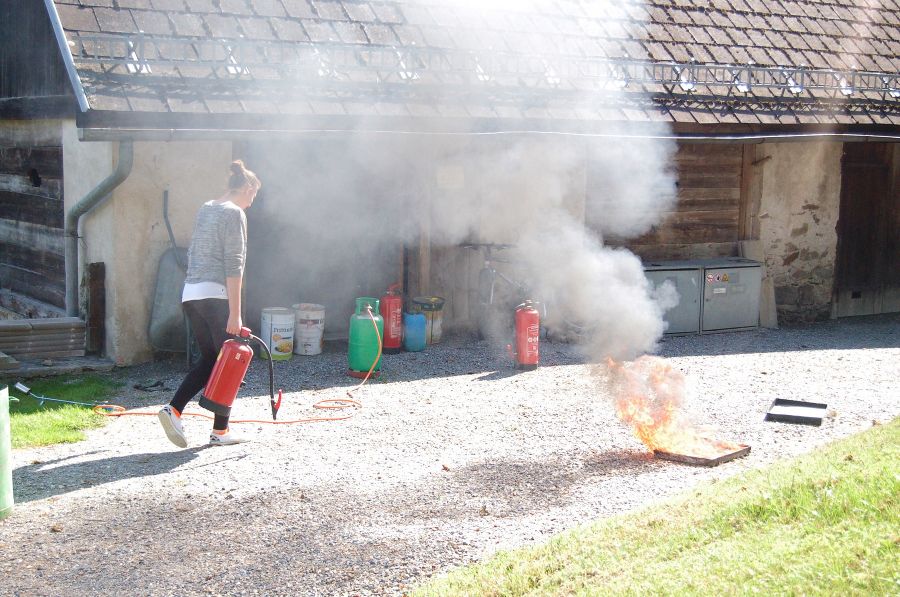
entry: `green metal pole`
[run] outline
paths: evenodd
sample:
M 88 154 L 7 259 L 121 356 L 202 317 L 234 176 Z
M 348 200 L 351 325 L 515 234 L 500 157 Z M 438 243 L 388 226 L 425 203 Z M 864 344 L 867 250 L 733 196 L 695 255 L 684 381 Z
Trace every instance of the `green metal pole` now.
M 13 494 L 11 459 L 11 442 L 9 408 L 9 393 L 7 385 L 0 388 L 0 520 L 12 513 L 14 501 Z

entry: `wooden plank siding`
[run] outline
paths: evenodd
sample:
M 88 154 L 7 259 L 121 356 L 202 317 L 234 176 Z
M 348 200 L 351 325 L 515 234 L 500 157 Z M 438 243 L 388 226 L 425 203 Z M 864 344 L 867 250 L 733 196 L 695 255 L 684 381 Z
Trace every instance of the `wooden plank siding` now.
M 0 287 L 60 308 L 65 308 L 65 277 L 63 231 L 64 222 L 62 146 L 25 146 L 8 143 L 0 146 Z
M 645 259 L 682 259 L 690 257 L 704 258 L 734 254 L 741 233 L 742 197 L 747 193 L 742 188 L 742 173 L 744 166 L 744 146 L 740 144 L 683 144 L 678 147 L 673 163 L 677 189 L 677 202 L 671 210 L 664 213 L 662 221 L 649 232 L 639 237 L 627 240 L 611 238 L 606 239 L 608 244 L 626 247 Z M 589 173 L 588 194 L 592 192 Z
M 36 0 L 0 1 L 0 52 L 6 59 L 0 61 L 0 100 L 5 99 L 52 97 L 71 95 L 71 86 L 44 2 Z

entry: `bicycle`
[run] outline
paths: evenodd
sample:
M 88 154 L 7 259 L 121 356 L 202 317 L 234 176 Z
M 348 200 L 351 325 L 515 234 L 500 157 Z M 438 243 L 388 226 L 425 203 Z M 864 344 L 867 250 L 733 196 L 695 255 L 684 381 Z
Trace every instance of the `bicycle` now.
M 534 300 L 529 286 L 510 277 L 494 267 L 494 263 L 509 263 L 511 261 L 497 258 L 492 254 L 496 251 L 511 249 L 516 245 L 497 243 L 463 243 L 460 247 L 480 251 L 484 254 L 484 264 L 478 275 L 476 311 L 476 328 L 480 339 L 488 339 L 509 337 L 514 327 L 516 306 L 529 299 Z M 539 309 L 542 317 L 546 317 L 546 307 L 539 302 Z

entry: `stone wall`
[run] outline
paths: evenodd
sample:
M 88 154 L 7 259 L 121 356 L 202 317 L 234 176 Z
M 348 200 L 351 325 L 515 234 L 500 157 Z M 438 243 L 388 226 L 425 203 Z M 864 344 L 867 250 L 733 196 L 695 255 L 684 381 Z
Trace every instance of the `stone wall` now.
M 775 296 L 780 323 L 792 323 L 828 319 L 831 314 L 837 239 L 836 226 L 840 205 L 842 144 L 823 142 L 762 143 L 757 150 L 755 175 L 761 177 L 762 193 L 760 212 L 760 234 L 766 256 L 766 267 L 775 284 Z

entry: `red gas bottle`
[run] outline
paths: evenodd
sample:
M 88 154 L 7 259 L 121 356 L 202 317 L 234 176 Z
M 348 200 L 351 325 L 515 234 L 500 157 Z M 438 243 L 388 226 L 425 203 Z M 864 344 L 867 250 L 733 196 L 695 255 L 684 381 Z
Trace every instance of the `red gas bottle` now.
M 539 344 L 540 322 L 539 313 L 532 301 L 525 301 L 516 308 L 515 317 L 515 352 L 513 356 L 516 363 L 516 367 L 520 369 L 533 370 L 538 366 L 539 358 Z
M 399 291 L 400 284 L 393 284 L 388 289 L 385 295 L 381 298 L 379 311 L 382 317 L 384 326 L 383 341 L 383 353 L 394 354 L 400 352 L 402 340 L 402 298 Z
M 224 342 L 205 388 L 199 401 L 199 405 L 219 415 L 229 416 L 232 405 L 236 397 L 254 354 L 249 344 L 251 340 L 251 332 L 249 328 L 242 327 L 238 338 L 230 339 Z M 273 407 L 273 419 L 275 408 Z

